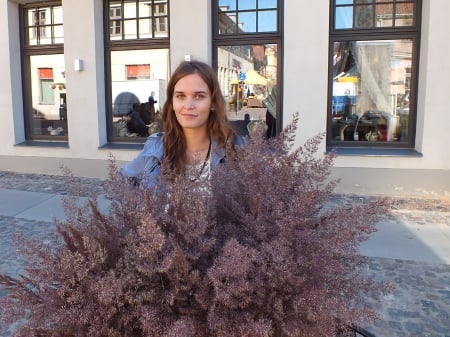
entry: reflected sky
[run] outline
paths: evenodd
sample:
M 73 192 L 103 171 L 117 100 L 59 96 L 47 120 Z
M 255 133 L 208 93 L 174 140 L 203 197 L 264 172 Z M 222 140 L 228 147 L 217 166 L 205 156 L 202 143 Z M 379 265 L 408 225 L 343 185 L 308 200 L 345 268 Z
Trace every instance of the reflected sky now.
M 271 32 L 276 31 L 277 15 L 277 0 L 258 0 L 258 8 L 256 8 L 256 0 L 219 0 L 219 7 L 227 6 L 229 10 L 248 11 L 255 10 L 255 12 L 246 12 L 238 14 L 238 20 L 241 25 L 242 23 L 242 29 L 246 32 Z M 265 10 L 258 13 L 258 27 L 256 27 L 256 9 L 261 10 Z M 270 11 L 266 9 L 274 9 Z

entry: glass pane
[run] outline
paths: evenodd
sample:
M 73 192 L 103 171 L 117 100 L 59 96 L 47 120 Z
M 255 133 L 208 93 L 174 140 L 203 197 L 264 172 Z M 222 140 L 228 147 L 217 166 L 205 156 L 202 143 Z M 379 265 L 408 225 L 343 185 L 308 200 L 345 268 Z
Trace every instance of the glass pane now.
M 39 42 L 40 45 L 45 45 L 52 44 L 52 27 L 50 26 L 43 26 L 45 27 L 40 27 L 39 30 L 40 37 Z
M 137 21 L 135 20 L 126 20 L 128 21 L 124 21 L 124 38 L 127 39 L 136 39 L 137 37 Z
M 160 118 L 159 113 L 166 99 L 165 96 L 166 85 L 169 78 L 169 49 L 154 49 L 150 50 L 137 50 L 111 51 L 111 67 L 110 71 L 112 80 L 111 87 L 111 103 L 113 133 L 112 137 L 146 137 L 150 133 L 156 132 Z M 148 104 L 148 99 L 153 91 L 156 102 L 153 107 Z M 133 104 L 136 111 L 132 115 L 133 109 Z M 150 132 L 148 126 L 151 125 Z
M 336 7 L 335 24 L 335 29 L 348 29 L 353 28 L 353 7 L 338 7 L 337 9 Z
M 365 5 L 363 6 L 355 6 L 355 27 L 358 28 L 367 28 L 374 27 L 374 17 L 373 6 L 371 5 Z
M 256 9 L 256 0 L 238 0 L 238 10 L 243 10 Z
M 376 27 L 392 27 L 393 25 L 393 5 L 391 4 L 383 4 L 381 5 L 376 5 Z
M 138 3 L 139 17 L 148 17 L 152 15 L 152 10 L 151 1 L 144 1 Z
M 63 26 L 61 25 L 57 25 L 55 26 L 54 27 L 54 43 L 64 43 L 64 37 Z
M 122 10 L 120 1 L 112 1 L 110 0 L 110 7 L 109 12 L 110 20 L 119 19 L 123 18 L 122 17 Z
M 163 16 L 168 15 L 167 6 L 167 2 L 165 2 L 161 3 L 155 4 L 153 14 L 155 16 Z
M 140 19 L 139 22 L 139 38 L 152 38 L 152 20 L 150 19 Z
M 219 8 L 223 8 L 227 10 L 236 10 L 236 0 L 219 0 Z
M 259 123 L 263 123 L 266 129 L 267 135 L 271 136 L 275 135 L 276 129 L 277 113 L 278 91 L 277 86 L 278 54 L 278 46 L 275 44 L 262 44 L 260 45 L 224 46 L 218 48 L 218 76 L 222 91 L 227 103 L 227 115 L 229 120 L 239 133 L 246 135 Z
M 53 55 L 38 55 L 30 57 L 30 65 L 31 71 L 30 75 L 31 81 L 31 86 L 32 114 L 28 116 L 30 124 L 30 131 L 32 136 L 57 137 L 67 137 L 67 117 L 66 96 L 64 54 L 55 54 Z
M 122 37 L 122 22 L 119 20 L 114 20 L 110 21 L 110 39 L 113 40 L 120 40 Z
M 336 0 L 336 5 L 347 5 L 351 4 L 349 5 L 353 4 L 353 0 Z
M 239 11 L 238 16 L 238 29 L 243 32 L 249 33 L 250 32 L 256 32 L 256 12 L 246 12 L 240 13 Z
M 258 3 L 258 8 L 261 9 L 273 8 L 277 8 L 277 1 L 275 0 L 259 0 Z
M 134 1 L 125 1 L 123 5 L 124 14 L 123 17 L 126 18 L 135 18 L 137 17 L 136 6 L 136 2 Z
M 234 14 L 226 13 L 228 14 L 224 13 L 223 14 L 219 14 L 219 34 L 232 34 L 237 32 L 236 18 Z
M 409 110 L 412 56 L 413 46 L 412 40 L 384 40 L 366 41 L 334 42 L 333 68 L 334 72 L 332 91 L 332 136 L 333 140 L 367 142 L 396 142 L 408 140 Z
M 414 24 L 414 4 L 412 3 L 406 3 L 402 4 L 398 4 L 396 5 L 395 26 L 413 26 Z
M 168 26 L 167 22 L 168 18 L 166 17 L 164 17 L 154 18 L 155 22 L 155 37 L 168 37 Z
M 119 0 L 109 0 L 110 9 L 112 8 L 116 8 L 121 6 L 121 1 Z
M 63 11 L 61 6 L 58 6 L 53 8 L 53 24 L 62 24 L 63 22 Z
M 37 45 L 37 29 L 33 27 L 32 28 L 28 28 L 28 44 L 31 45 Z
M 260 11 L 262 12 L 258 12 L 258 32 L 273 32 L 277 31 L 277 12 L 275 11 Z
M 35 10 L 33 9 L 28 9 L 27 12 L 27 24 L 28 26 L 32 26 L 36 24 L 35 19 Z

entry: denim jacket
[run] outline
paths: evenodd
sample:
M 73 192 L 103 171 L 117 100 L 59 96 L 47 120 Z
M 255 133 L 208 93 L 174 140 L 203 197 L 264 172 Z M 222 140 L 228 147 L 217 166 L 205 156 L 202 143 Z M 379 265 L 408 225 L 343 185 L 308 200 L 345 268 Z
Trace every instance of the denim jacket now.
M 121 174 L 126 177 L 135 179 L 145 186 L 149 187 L 154 186 L 155 182 L 161 171 L 161 165 L 164 155 L 163 141 L 164 133 L 155 133 L 148 137 L 143 149 L 136 158 L 121 168 Z M 214 170 L 219 164 L 223 162 L 226 156 L 225 148 L 217 147 L 217 142 L 212 138 L 211 149 L 211 169 Z M 233 140 L 233 145 L 243 145 L 245 142 L 244 138 L 236 135 Z

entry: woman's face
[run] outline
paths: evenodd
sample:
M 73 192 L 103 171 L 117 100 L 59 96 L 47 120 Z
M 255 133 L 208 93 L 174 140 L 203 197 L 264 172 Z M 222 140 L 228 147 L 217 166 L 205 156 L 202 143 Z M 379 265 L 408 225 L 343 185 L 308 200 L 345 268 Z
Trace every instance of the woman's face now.
M 184 130 L 189 129 L 206 129 L 212 103 L 211 94 L 207 84 L 205 82 L 198 74 L 194 73 L 181 78 L 175 85 L 172 100 L 172 105 L 178 122 Z

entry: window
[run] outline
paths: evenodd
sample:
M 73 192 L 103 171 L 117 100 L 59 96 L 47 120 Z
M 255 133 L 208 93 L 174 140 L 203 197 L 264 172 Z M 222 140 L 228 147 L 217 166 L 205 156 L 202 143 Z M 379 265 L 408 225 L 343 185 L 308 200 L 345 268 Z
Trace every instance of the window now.
M 220 84 L 227 103 L 227 113 L 229 121 L 244 135 L 251 131 L 253 125 L 260 122 L 265 124 L 267 136 L 274 136 L 280 131 L 281 121 L 281 99 L 280 95 L 282 83 L 280 79 L 281 70 L 280 65 L 282 33 L 281 29 L 282 1 L 278 0 L 216 0 L 213 7 L 214 29 L 213 54 Z
M 106 45 L 108 51 L 106 57 L 107 118 L 108 138 L 110 142 L 143 142 L 148 134 L 157 131 L 160 124 L 159 112 L 165 101 L 165 90 L 170 75 L 169 62 L 169 19 L 168 12 L 169 1 L 157 0 L 105 0 L 105 26 L 108 30 Z M 154 94 L 155 104 L 151 106 L 147 101 L 152 91 Z M 133 120 L 130 113 L 133 109 L 138 110 L 139 114 L 133 114 Z
M 414 148 L 415 133 L 418 62 L 421 0 L 361 0 L 357 1 L 341 0 L 332 0 L 332 23 L 330 39 L 329 103 L 327 144 L 331 146 L 340 146 Z
M 125 0 L 109 0 L 109 40 L 116 40 L 140 39 L 151 38 L 168 38 L 168 31 L 167 27 L 168 19 L 168 1 L 160 0 L 133 0 L 129 1 Z
M 63 24 L 62 7 L 59 5 L 52 5 L 39 7 L 35 5 L 31 8 L 27 8 L 24 14 L 25 32 L 25 44 L 30 46 L 33 45 L 52 45 L 60 43 L 63 43 Z
M 150 79 L 150 67 L 149 63 L 144 65 L 126 65 L 126 79 L 128 80 L 143 79 Z
M 37 3 L 20 7 L 21 11 L 23 26 L 21 37 L 23 54 L 23 70 L 24 106 L 26 139 L 31 140 L 52 140 L 67 141 L 67 116 L 64 53 L 63 14 L 60 0 L 41 4 Z
M 54 91 L 52 90 L 56 89 L 56 85 L 52 84 L 54 82 L 53 73 L 53 68 L 39 68 L 38 70 L 39 74 L 40 88 L 40 104 L 44 105 L 45 104 L 50 104 L 50 105 L 54 103 Z
M 121 7 L 114 6 L 110 8 L 110 15 L 109 13 L 110 19 L 110 29 L 109 34 L 110 32 L 110 38 L 121 38 L 122 30 L 122 23 L 121 19 L 122 15 Z

